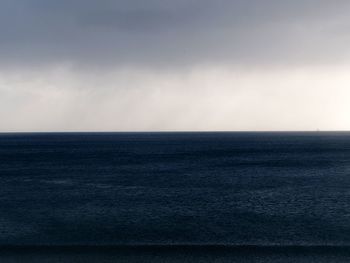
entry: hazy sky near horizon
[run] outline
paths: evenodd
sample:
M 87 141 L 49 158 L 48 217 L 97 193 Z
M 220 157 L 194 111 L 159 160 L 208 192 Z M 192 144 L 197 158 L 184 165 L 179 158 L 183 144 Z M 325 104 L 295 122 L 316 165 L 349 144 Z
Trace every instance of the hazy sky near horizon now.
M 120 131 L 205 130 L 350 130 L 350 0 L 340 0 L 161 0 L 0 0 L 0 131 Z

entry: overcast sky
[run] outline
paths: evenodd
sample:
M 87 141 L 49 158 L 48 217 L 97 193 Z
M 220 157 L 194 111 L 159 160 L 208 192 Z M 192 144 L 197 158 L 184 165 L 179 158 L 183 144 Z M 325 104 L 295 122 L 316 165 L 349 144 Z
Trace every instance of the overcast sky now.
M 0 0 L 0 131 L 127 131 L 194 130 L 343 130 L 350 128 L 350 0 L 340 0 L 132 0 Z

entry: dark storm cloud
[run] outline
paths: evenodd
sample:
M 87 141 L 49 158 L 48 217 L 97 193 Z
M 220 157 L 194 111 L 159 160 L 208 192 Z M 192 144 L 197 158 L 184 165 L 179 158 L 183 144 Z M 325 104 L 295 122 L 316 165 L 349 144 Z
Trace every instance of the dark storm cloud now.
M 325 63 L 348 59 L 349 47 L 350 20 L 347 16 L 350 10 L 350 2 L 346 0 L 327 1 L 323 0 L 210 0 L 117 0 L 113 1 L 71 0 L 0 0 L 0 64 L 5 65 L 19 65 L 46 64 L 68 62 L 91 66 L 111 65 L 116 66 L 134 65 L 151 66 L 168 65 L 173 66 L 198 64 L 202 63 L 213 64 L 227 63 L 240 65 Z

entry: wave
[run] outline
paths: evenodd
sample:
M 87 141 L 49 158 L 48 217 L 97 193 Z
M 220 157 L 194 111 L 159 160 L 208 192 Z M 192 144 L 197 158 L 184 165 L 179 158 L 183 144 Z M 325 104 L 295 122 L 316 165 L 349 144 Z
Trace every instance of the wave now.
M 91 251 L 114 250 L 182 250 L 197 250 L 216 251 L 251 251 L 277 252 L 279 251 L 284 252 L 288 251 L 293 252 L 337 252 L 344 251 L 350 253 L 350 245 L 265 245 L 237 245 L 215 244 L 164 244 L 166 245 L 158 244 L 119 244 L 117 245 L 0 245 L 0 250 L 87 250 Z

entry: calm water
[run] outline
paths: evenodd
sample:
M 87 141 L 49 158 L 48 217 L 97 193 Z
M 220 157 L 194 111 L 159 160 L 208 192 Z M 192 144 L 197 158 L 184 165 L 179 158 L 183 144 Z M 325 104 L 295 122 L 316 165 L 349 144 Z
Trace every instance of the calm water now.
M 213 245 L 316 246 L 337 246 L 350 245 L 350 133 L 320 133 L 156 133 L 4 134 L 0 135 L 0 245 L 117 245 L 152 244 Z

